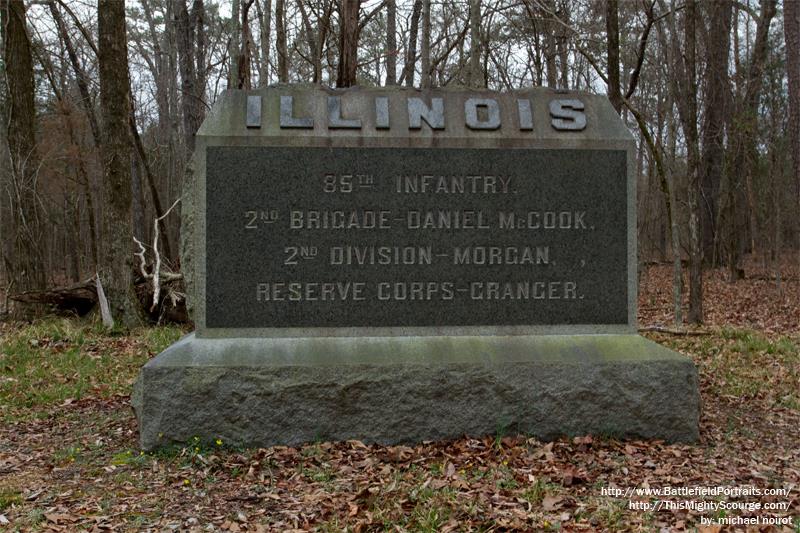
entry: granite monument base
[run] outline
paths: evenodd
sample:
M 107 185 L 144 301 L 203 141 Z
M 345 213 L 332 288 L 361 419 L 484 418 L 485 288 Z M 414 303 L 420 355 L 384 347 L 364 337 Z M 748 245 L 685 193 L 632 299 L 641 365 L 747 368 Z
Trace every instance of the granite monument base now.
M 149 450 L 172 443 L 183 443 L 198 435 L 202 440 L 222 439 L 225 443 L 246 446 L 297 445 L 308 441 L 358 439 L 368 443 L 393 444 L 503 433 L 523 433 L 547 439 L 565 435 L 585 434 L 664 439 L 668 441 L 697 441 L 699 433 L 700 400 L 696 367 L 690 359 L 636 335 L 559 335 L 537 336 L 260 338 L 207 339 L 190 334 L 144 365 L 135 386 L 132 401 L 139 423 L 141 449 Z

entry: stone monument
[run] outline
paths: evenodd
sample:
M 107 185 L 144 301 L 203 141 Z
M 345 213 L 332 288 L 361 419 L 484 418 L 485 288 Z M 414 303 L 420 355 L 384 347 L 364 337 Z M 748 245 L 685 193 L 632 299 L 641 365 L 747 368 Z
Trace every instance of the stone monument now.
M 634 140 L 605 97 L 540 89 L 503 93 L 481 90 L 328 89 L 288 85 L 247 92 L 231 91 L 219 100 L 198 133 L 194 167 L 191 292 L 196 330 L 144 365 L 132 395 L 144 450 L 198 436 L 243 445 L 297 444 L 318 439 L 394 443 L 516 431 L 549 439 L 560 435 L 597 434 L 689 441 L 698 439 L 699 397 L 696 367 L 687 358 L 636 335 L 636 245 Z

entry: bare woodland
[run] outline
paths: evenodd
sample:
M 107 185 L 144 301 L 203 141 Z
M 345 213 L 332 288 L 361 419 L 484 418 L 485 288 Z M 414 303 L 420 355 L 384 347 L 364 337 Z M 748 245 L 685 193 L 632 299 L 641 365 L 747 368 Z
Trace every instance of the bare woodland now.
M 672 262 L 676 321 L 703 322 L 703 271 L 723 267 L 732 283 L 746 274 L 743 259 L 748 255 L 766 264 L 780 287 L 779 257 L 800 247 L 800 0 L 753 0 L 295 0 L 0 0 L 2 43 L 0 162 L 1 310 L 8 313 L 37 308 L 20 302 L 94 301 L 99 293 L 108 319 L 125 328 L 161 316 L 182 298 L 181 257 L 180 214 L 190 176 L 195 132 L 222 91 L 298 82 L 340 87 L 397 85 L 422 88 L 458 85 L 505 91 L 537 85 L 606 94 L 638 141 L 639 263 Z

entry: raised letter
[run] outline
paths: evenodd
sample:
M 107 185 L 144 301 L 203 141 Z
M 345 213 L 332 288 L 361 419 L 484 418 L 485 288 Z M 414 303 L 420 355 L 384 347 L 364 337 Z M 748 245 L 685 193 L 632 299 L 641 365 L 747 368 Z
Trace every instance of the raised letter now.
M 280 96 L 280 121 L 279 123 L 281 128 L 294 128 L 313 129 L 313 118 L 308 117 L 302 118 L 295 118 L 293 115 L 293 96 Z
M 262 97 L 259 95 L 247 95 L 246 114 L 246 128 L 261 128 L 261 119 Z
M 390 129 L 389 108 L 389 101 L 388 97 L 375 97 L 375 109 L 376 117 L 375 121 L 376 129 Z
M 531 103 L 529 99 L 519 99 L 517 100 L 519 119 L 519 129 L 522 131 L 529 131 L 533 130 L 533 120 L 532 116 Z
M 551 124 L 554 129 L 562 131 L 578 131 L 583 130 L 586 126 L 586 116 L 583 112 L 584 108 L 584 104 L 579 100 L 575 99 L 559 99 L 557 100 L 551 100 L 549 104 L 549 109 L 552 119 Z
M 407 102 L 408 107 L 409 129 L 421 129 L 421 124 L 423 119 L 432 129 L 445 129 L 444 109 L 443 98 L 431 98 L 431 106 L 429 107 L 420 98 L 410 97 Z
M 362 127 L 360 119 L 343 119 L 341 115 L 341 96 L 328 96 L 328 128 L 359 129 Z
M 500 112 L 499 107 L 496 100 L 487 98 L 471 98 L 465 101 L 465 112 L 466 124 L 470 129 L 483 130 L 495 130 L 499 128 L 501 123 Z M 486 121 L 481 121 L 478 116 L 478 107 L 486 107 L 487 117 Z

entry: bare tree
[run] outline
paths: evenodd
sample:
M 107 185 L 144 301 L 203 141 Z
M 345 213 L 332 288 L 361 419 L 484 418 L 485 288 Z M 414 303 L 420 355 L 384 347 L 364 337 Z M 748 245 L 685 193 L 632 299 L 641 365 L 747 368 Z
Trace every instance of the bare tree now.
M 179 238 L 177 219 L 161 212 L 181 195 L 181 212 L 191 212 L 192 171 L 188 156 L 207 108 L 232 74 L 231 87 L 263 85 L 272 79 L 336 83 L 340 66 L 350 83 L 444 86 L 453 83 L 507 90 L 538 84 L 595 91 L 605 82 L 612 103 L 639 139 L 638 167 L 642 172 L 638 205 L 643 259 L 689 258 L 689 321 L 702 319 L 700 256 L 705 261 L 733 265 L 750 250 L 769 251 L 771 261 L 786 245 L 799 243 L 800 227 L 788 223 L 800 200 L 798 148 L 797 2 L 778 2 L 784 7 L 787 61 L 781 61 L 783 36 L 765 21 L 775 0 L 641 0 L 637 1 L 501 0 L 381 1 L 358 6 L 339 0 L 225 0 L 236 14 L 233 20 L 199 0 L 136 0 L 127 11 L 131 77 L 137 81 L 127 116 L 138 236 L 151 233 L 156 220 L 165 258 Z M 1 0 L 4 42 L 25 35 L 31 61 L 23 53 L 6 51 L 2 65 L 9 73 L 33 70 L 37 105 L 49 112 L 32 118 L 37 142 L 24 164 L 41 169 L 32 187 L 15 188 L 29 178 L 9 165 L 9 146 L 31 145 L 33 136 L 8 135 L 8 121 L 0 131 L 2 142 L 2 258 L 21 262 L 21 247 L 37 244 L 44 278 L 73 277 L 83 268 L 106 261 L 79 261 L 105 244 L 99 148 L 103 143 L 97 93 L 97 19 L 70 0 Z M 24 25 L 31 37 L 15 31 L 9 12 L 29 4 Z M 10 102 L 12 86 L 28 83 L 29 75 L 15 74 L 0 89 L 4 104 Z M 25 199 L 16 193 L 35 190 L 39 212 L 17 208 Z M 190 275 L 190 257 L 182 241 L 181 266 Z M 39 238 L 20 238 L 37 223 Z M 651 27 L 657 32 L 657 44 L 647 45 Z M 672 287 L 683 291 L 676 268 Z M 26 275 L 37 270 L 24 266 L 15 270 Z M 51 16 L 54 24 L 40 18 L 42 12 Z M 788 183 L 798 190 L 786 195 Z M 699 229 L 703 246 L 696 247 Z
M 797 193 L 797 207 L 800 207 L 800 2 L 788 0 L 784 2 L 784 27 L 786 46 L 789 101 L 789 118 L 788 125 L 789 131 L 790 151 L 792 158 L 793 178 Z
M 705 104 L 704 123 L 703 127 L 701 168 L 702 212 L 701 224 L 703 229 L 704 257 L 706 261 L 711 260 L 712 265 L 716 264 L 715 242 L 719 192 L 724 162 L 725 121 L 729 109 L 730 95 L 730 83 L 728 73 L 732 7 L 731 0 L 721 0 L 704 4 L 709 11 L 709 26 L 706 45 Z
M 410 24 L 408 45 L 404 69 L 400 82 L 402 85 L 403 81 L 407 87 L 413 87 L 417 52 L 417 43 L 419 28 L 419 22 L 422 11 L 423 0 L 415 0 L 413 6 Z
M 330 0 L 323 1 L 321 6 L 322 14 L 317 17 L 316 27 L 312 24 L 310 15 L 304 0 L 298 0 L 297 4 L 300 11 L 302 21 L 305 28 L 305 35 L 310 55 L 308 59 L 312 66 L 313 72 L 312 82 L 316 84 L 321 83 L 323 67 L 322 63 L 324 47 L 327 39 L 330 27 L 330 23 L 335 3 Z
M 358 43 L 360 27 L 359 22 L 359 14 L 360 0 L 341 0 L 339 15 L 339 29 L 340 33 L 339 60 L 337 70 L 337 87 L 348 87 L 356 84 L 356 77 L 358 62 Z
M 43 288 L 45 284 L 45 270 L 40 248 L 42 215 L 38 195 L 38 159 L 36 150 L 33 64 L 30 39 L 26 27 L 26 9 L 22 0 L 1 0 L 0 5 L 0 19 L 2 23 L 4 40 L 4 62 L 6 71 L 7 95 L 7 125 L 6 136 L 10 158 L 10 172 L 3 172 L 4 176 L 0 180 L 4 226 L 9 229 L 8 237 L 3 238 L 3 259 L 8 279 L 13 291 L 20 291 Z
M 270 40 L 272 16 L 272 0 L 264 0 L 264 5 L 262 9 L 261 2 L 257 0 L 256 6 L 260 29 L 261 62 L 259 76 L 259 86 L 264 87 L 269 84 L 270 48 Z
M 483 71 L 481 64 L 481 4 L 480 0 L 470 0 L 469 9 L 470 49 L 469 56 L 470 60 L 469 67 L 469 85 L 472 87 L 485 87 Z
M 252 37 L 249 21 L 249 12 L 255 0 L 243 0 L 241 15 L 241 46 L 237 64 L 238 69 L 236 87 L 239 89 L 249 90 L 252 86 L 251 77 L 251 67 L 252 55 L 251 51 L 253 46 Z
M 229 66 L 228 77 L 228 87 L 232 88 L 236 87 L 238 78 L 241 47 L 240 36 L 241 38 L 240 21 L 240 12 L 242 0 L 232 0 L 230 39 L 228 45 Z
M 195 91 L 193 95 L 194 101 L 195 124 L 199 127 L 205 116 L 205 95 L 207 62 L 207 41 L 205 27 L 205 22 L 206 16 L 205 11 L 204 0 L 193 0 L 193 4 L 191 16 L 194 27 L 195 39 Z
M 556 37 L 556 47 L 559 58 L 560 78 L 560 88 L 565 90 L 569 88 L 569 73 L 570 69 L 569 62 L 569 54 L 570 36 L 572 32 L 569 23 L 571 16 L 570 8 L 572 3 L 567 0 L 560 0 L 558 7 L 560 18 L 568 24 L 561 24 L 557 26 L 558 30 Z
M 696 0 L 687 0 L 683 20 L 683 33 L 685 40 L 681 48 L 676 20 L 674 1 L 668 10 L 671 36 L 671 46 L 663 45 L 668 51 L 671 74 L 669 78 L 670 87 L 678 112 L 687 147 L 688 204 L 689 212 L 689 280 L 690 290 L 689 299 L 688 322 L 698 324 L 703 322 L 703 292 L 702 263 L 703 253 L 700 223 L 700 163 L 697 100 L 697 70 L 696 45 L 697 5 Z
M 421 73 L 420 78 L 420 87 L 428 89 L 431 85 L 431 0 L 422 0 L 422 27 L 420 57 L 420 69 Z
M 386 86 L 396 85 L 397 81 L 397 55 L 398 51 L 397 46 L 397 29 L 396 20 L 397 10 L 395 0 L 386 0 L 387 20 L 386 61 Z
M 156 98 L 158 113 L 160 142 L 167 143 L 169 135 L 170 112 L 169 103 L 169 55 L 163 50 L 162 40 L 168 44 L 168 40 L 161 36 L 157 29 L 150 2 L 152 0 L 141 0 L 142 9 L 148 28 L 151 46 L 153 50 L 153 59 L 146 53 L 147 47 L 143 46 L 138 46 L 139 51 L 151 71 L 155 82 Z
M 187 157 L 193 153 L 195 145 L 195 135 L 202 122 L 204 111 L 203 95 L 204 91 L 198 76 L 198 71 L 204 71 L 206 65 L 198 64 L 198 43 L 195 36 L 202 31 L 202 26 L 196 23 L 201 19 L 196 16 L 190 16 L 187 7 L 186 0 L 173 0 L 176 6 L 175 19 L 179 65 L 181 81 L 181 111 L 183 124 L 184 142 Z M 196 0 L 193 9 L 195 13 L 202 9 L 202 0 Z M 199 60 L 204 62 L 205 58 L 200 54 Z
M 727 167 L 731 170 L 724 175 L 726 186 L 721 198 L 718 228 L 722 230 L 720 240 L 724 250 L 730 281 L 734 281 L 744 275 L 740 263 L 744 245 L 744 239 L 748 229 L 753 233 L 757 233 L 756 223 L 749 215 L 755 211 L 752 189 L 752 177 L 758 162 L 757 145 L 757 123 L 758 109 L 763 83 L 764 67 L 767 57 L 770 24 L 776 13 L 776 0 L 762 0 L 760 13 L 757 19 L 756 35 L 751 54 L 748 60 L 747 73 L 735 100 L 734 113 L 728 117 L 731 121 L 729 136 L 731 140 L 727 153 L 729 162 Z
M 619 35 L 618 4 L 618 0 L 606 0 L 606 7 L 607 58 L 608 73 L 608 97 L 617 113 L 620 113 L 623 105 L 620 85 L 619 62 Z
M 287 46 L 285 0 L 276 0 L 276 10 L 275 14 L 276 24 L 276 48 L 278 63 L 278 81 L 286 84 L 289 80 L 288 67 L 289 69 L 289 55 Z
M 130 167 L 131 146 L 129 137 L 130 91 L 128 67 L 124 0 L 99 0 L 97 9 L 98 17 L 100 93 L 103 122 L 102 147 L 105 199 L 104 221 L 106 228 L 103 245 L 102 270 L 98 275 L 107 293 L 111 315 L 118 324 L 126 329 L 142 323 L 141 309 L 134 290 L 133 279 L 133 258 L 131 245 L 133 241 L 132 218 L 132 197 Z
M 661 187 L 668 221 L 667 225 L 672 246 L 673 264 L 673 298 L 674 318 L 677 325 L 682 324 L 682 276 L 680 231 L 677 213 L 677 196 L 674 176 L 669 177 L 666 171 L 662 146 L 652 135 L 642 112 L 633 105 L 630 100 L 637 88 L 648 38 L 654 19 L 653 11 L 654 3 L 651 2 L 647 16 L 648 22 L 642 33 L 635 69 L 632 73 L 628 89 L 624 97 L 620 93 L 618 80 L 615 89 L 616 97 L 633 116 L 651 155 L 651 166 L 655 168 Z M 581 53 L 601 77 L 611 92 L 612 84 L 611 79 L 612 75 L 619 79 L 619 72 L 611 73 L 615 61 L 607 61 L 607 72 L 603 73 L 597 62 L 586 50 L 580 49 Z M 619 57 L 618 45 L 620 36 L 607 33 L 606 51 L 609 57 Z M 563 20 L 564 30 L 559 31 L 565 35 L 570 28 Z M 550 13 L 558 21 L 557 13 Z M 614 23 L 606 25 L 613 29 Z M 615 65 L 619 69 L 619 61 Z

